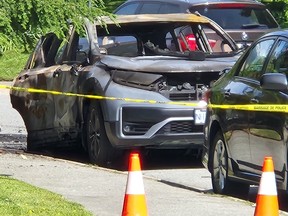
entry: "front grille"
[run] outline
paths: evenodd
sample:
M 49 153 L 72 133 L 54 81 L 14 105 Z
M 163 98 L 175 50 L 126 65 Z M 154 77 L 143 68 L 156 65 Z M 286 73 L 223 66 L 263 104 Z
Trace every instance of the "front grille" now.
M 169 95 L 169 99 L 173 101 L 188 101 L 197 100 L 196 95 L 195 93 L 172 93 Z
M 166 87 L 163 83 L 162 87 L 162 89 L 158 91 L 161 94 L 172 101 L 192 101 L 201 100 L 202 96 L 205 91 L 207 91 L 207 86 L 206 86 L 203 84 L 197 84 L 193 85 L 189 83 L 185 82 L 185 83 L 177 85 L 178 86 L 172 85 L 168 86 L 167 84 Z M 165 87 L 164 89 L 163 87 L 164 85 Z
M 165 125 L 158 133 L 159 134 L 179 134 L 188 133 L 199 132 L 203 132 L 203 126 L 201 125 L 194 125 L 193 121 L 174 121 L 176 122 L 171 122 Z

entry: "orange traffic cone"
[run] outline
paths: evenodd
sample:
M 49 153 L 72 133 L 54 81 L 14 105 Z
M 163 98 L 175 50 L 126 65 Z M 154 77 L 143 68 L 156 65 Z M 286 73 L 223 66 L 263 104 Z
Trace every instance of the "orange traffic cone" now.
M 262 169 L 262 174 L 258 191 L 256 202 L 256 206 L 254 214 L 254 216 L 278 216 L 279 214 L 278 198 L 277 195 L 276 182 L 272 157 L 265 157 L 265 158 Z
M 128 176 L 125 195 L 124 200 L 123 208 L 122 212 L 122 216 L 144 216 L 148 215 L 147 211 L 145 194 L 141 168 L 139 157 L 139 153 L 132 153 L 130 154 L 129 163 Z

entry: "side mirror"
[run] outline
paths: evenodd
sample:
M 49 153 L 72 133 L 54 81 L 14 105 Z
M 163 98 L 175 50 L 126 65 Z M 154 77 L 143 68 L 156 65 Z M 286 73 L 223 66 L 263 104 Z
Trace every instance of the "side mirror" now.
M 272 90 L 287 90 L 288 88 L 288 83 L 287 78 L 285 74 L 277 73 L 267 73 L 262 75 L 260 80 L 260 84 L 263 89 Z

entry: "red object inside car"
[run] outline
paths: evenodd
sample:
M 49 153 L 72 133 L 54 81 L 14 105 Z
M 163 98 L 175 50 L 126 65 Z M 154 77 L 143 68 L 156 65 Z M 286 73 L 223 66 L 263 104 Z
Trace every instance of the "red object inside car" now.
M 188 50 L 192 51 L 198 50 L 198 45 L 197 47 L 196 40 L 194 34 L 189 34 L 185 36 L 185 41 L 186 39 L 187 44 L 184 42 L 182 38 L 179 39 L 181 48 L 183 52 L 184 51 Z M 213 48 L 216 42 L 215 40 L 210 40 L 210 39 L 208 40 L 211 47 Z M 187 46 L 188 45 L 189 46 L 189 50 Z

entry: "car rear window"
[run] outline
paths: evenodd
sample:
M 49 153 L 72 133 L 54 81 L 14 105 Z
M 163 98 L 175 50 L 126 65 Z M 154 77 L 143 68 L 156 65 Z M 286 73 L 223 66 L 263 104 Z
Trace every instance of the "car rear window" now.
M 135 14 L 137 9 L 139 5 L 139 3 L 130 3 L 132 4 L 128 4 L 120 8 L 119 9 L 116 13 L 116 14 L 123 15 L 128 15 Z
M 175 4 L 163 3 L 143 3 L 143 4 L 139 12 L 141 14 L 156 14 L 161 13 L 159 14 L 174 13 L 181 13 L 180 8 L 179 6 Z
M 224 7 L 222 4 L 221 8 L 211 7 L 196 7 L 189 10 L 193 11 L 197 11 L 201 14 L 208 17 L 216 22 L 224 29 L 238 29 L 261 28 L 277 28 L 278 25 L 273 18 L 270 13 L 263 8 L 239 7 Z

